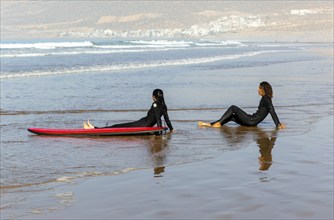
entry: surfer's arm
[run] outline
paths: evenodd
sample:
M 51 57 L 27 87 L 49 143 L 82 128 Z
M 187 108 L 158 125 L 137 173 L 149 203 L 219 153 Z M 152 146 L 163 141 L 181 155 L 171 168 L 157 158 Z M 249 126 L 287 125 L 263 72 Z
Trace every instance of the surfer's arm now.
M 173 127 L 168 115 L 167 111 L 166 111 L 163 116 L 164 116 L 164 119 L 167 125 L 171 132 L 172 130 L 173 132 Z
M 269 112 L 277 128 L 285 128 L 285 125 L 281 123 L 280 122 L 278 117 L 275 111 L 275 109 L 271 101 L 272 100 L 266 100 L 266 105 Z
M 280 123 L 281 124 L 276 113 L 274 109 L 272 109 L 268 112 L 270 113 L 273 120 L 277 128 L 278 126 L 279 128 Z

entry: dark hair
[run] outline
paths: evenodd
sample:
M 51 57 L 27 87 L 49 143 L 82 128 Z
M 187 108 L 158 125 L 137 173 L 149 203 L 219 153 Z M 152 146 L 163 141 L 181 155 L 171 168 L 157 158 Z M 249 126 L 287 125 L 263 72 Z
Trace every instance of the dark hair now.
M 156 99 L 156 102 L 162 105 L 163 109 L 166 111 L 167 111 L 167 107 L 165 103 L 163 92 L 161 89 L 156 89 L 153 91 L 153 95 Z
M 273 91 L 271 86 L 268 82 L 264 81 L 260 83 L 260 87 L 264 90 L 265 94 L 265 96 L 272 98 L 273 96 Z

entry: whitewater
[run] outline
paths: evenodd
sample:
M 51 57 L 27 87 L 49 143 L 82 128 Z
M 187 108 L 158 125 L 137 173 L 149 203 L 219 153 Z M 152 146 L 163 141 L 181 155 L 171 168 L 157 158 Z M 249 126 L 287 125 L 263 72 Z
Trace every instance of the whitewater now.
M 266 44 L 246 42 L 234 41 L 200 40 L 102 40 L 83 40 L 81 41 L 71 41 L 27 42 L 2 42 L 0 46 L 1 70 L 0 79 L 6 79 L 22 77 L 30 77 L 69 74 L 92 73 L 111 73 L 119 71 L 123 71 L 147 68 L 156 68 L 170 66 L 195 65 L 215 62 L 227 60 L 237 60 L 246 57 L 256 56 L 261 54 L 270 53 L 281 52 L 285 50 L 297 50 L 289 45 Z

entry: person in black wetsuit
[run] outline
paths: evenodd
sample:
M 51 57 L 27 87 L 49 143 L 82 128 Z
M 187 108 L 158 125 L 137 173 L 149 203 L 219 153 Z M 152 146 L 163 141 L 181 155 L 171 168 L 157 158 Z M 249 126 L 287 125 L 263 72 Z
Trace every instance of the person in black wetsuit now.
M 111 126 L 101 127 L 96 127 L 92 125 L 91 125 L 89 121 L 85 122 L 84 123 L 84 128 L 86 129 L 111 128 L 135 127 L 153 127 L 156 123 L 158 127 L 162 127 L 162 123 L 161 118 L 163 116 L 166 123 L 170 131 L 173 131 L 173 127 L 169 118 L 167 111 L 167 107 L 164 100 L 163 91 L 160 89 L 155 89 L 153 92 L 153 97 L 152 95 L 153 102 L 151 107 L 146 116 L 136 121 L 125 123 L 119 124 L 115 124 Z
M 233 121 L 243 126 L 256 126 L 265 119 L 268 114 L 270 113 L 272 117 L 277 128 L 285 128 L 285 125 L 280 122 L 275 111 L 272 101 L 273 93 L 271 85 L 267 82 L 261 82 L 259 86 L 258 91 L 259 95 L 262 96 L 257 112 L 252 115 L 248 114 L 238 107 L 233 105 L 226 111 L 220 119 L 211 123 L 199 122 L 199 126 L 206 126 L 219 127 L 225 124 L 230 121 Z

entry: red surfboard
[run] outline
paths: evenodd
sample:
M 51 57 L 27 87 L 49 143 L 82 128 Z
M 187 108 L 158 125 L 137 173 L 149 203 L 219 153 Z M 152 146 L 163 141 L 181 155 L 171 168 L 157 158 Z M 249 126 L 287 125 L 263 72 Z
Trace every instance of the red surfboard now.
M 168 129 L 167 127 L 130 127 L 128 128 L 110 128 L 88 129 L 64 129 L 42 128 L 28 128 L 28 132 L 29 131 L 35 134 L 42 135 L 68 136 L 105 136 L 126 135 L 151 134 L 154 134 L 155 132 L 164 131 Z

